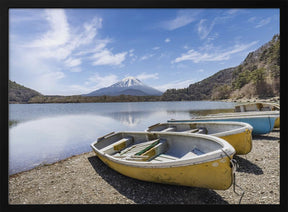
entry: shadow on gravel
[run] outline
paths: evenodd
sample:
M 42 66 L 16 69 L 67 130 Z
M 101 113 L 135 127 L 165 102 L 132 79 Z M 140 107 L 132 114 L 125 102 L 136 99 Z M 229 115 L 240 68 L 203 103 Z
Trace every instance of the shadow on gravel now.
M 257 165 L 250 162 L 250 161 L 236 155 L 233 158 L 238 162 L 239 166 L 237 169 L 237 172 L 242 172 L 249 173 L 257 175 L 262 175 L 263 173 L 262 169 L 258 166 Z
M 279 139 L 280 141 L 279 136 L 273 136 L 273 134 L 271 133 L 267 134 L 261 135 L 252 135 L 252 139 L 262 140 L 275 141 L 273 140 L 279 141 Z M 273 132 L 279 133 L 280 131 L 280 129 L 273 129 L 272 133 Z
M 229 204 L 221 196 L 214 191 L 209 189 L 201 188 L 180 186 L 161 184 L 142 181 L 127 177 L 113 170 L 107 166 L 96 156 L 93 156 L 88 158 L 88 159 L 92 166 L 99 175 L 107 182 L 123 195 L 132 200 L 138 204 Z

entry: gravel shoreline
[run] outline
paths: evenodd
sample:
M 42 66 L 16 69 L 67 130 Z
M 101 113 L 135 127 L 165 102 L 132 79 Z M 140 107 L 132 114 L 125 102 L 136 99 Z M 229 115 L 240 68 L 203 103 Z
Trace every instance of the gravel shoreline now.
M 107 167 L 93 152 L 89 152 L 80 155 L 74 156 L 52 164 L 39 167 L 9 176 L 9 204 L 13 205 L 16 204 L 191 204 L 219 204 L 223 205 L 230 204 L 238 204 L 241 196 L 236 194 L 233 190 L 233 186 L 226 190 L 214 190 L 202 188 L 188 187 L 153 183 L 141 181 L 124 176 Z M 233 157 L 239 162 L 239 167 L 236 172 L 236 184 L 240 186 L 245 192 L 240 204 L 280 204 L 280 129 L 275 129 L 270 134 L 253 136 L 253 147 L 251 152 L 246 155 Z M 236 192 L 241 193 L 240 189 L 236 187 Z

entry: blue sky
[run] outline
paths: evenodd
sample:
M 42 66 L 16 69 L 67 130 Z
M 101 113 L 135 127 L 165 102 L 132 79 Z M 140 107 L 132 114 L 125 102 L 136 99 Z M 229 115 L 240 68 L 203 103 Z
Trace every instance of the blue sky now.
M 279 9 L 269 9 L 9 9 L 9 79 L 25 86 L 36 90 L 45 95 L 76 95 L 88 93 L 100 88 L 109 86 L 118 81 L 128 76 L 133 76 L 139 79 L 145 84 L 163 91 L 170 88 L 185 88 L 191 84 L 206 78 L 223 69 L 239 65 L 251 51 L 255 50 L 272 39 L 273 35 L 278 34 L 280 30 Z

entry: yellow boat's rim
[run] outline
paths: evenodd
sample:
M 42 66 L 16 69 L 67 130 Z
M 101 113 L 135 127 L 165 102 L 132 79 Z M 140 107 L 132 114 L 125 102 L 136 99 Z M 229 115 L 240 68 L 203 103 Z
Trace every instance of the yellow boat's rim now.
M 194 158 L 182 159 L 178 159 L 172 162 L 158 162 L 130 161 L 123 159 L 114 157 L 110 155 L 98 150 L 95 145 L 98 141 L 93 142 L 91 145 L 92 149 L 98 154 L 104 157 L 113 162 L 125 165 L 130 166 L 145 168 L 165 168 L 174 167 L 185 166 L 203 163 L 217 160 L 222 159 L 227 157 L 227 154 L 231 159 L 236 152 L 234 148 L 227 142 L 223 139 L 214 136 L 208 135 L 198 134 L 184 133 L 166 132 L 164 133 L 159 132 L 155 133 L 159 135 L 166 135 L 179 136 L 179 137 L 183 136 L 203 138 L 216 142 L 222 146 L 222 148 L 205 154 L 199 156 Z M 133 133 L 139 133 L 148 134 L 147 132 L 130 132 Z M 129 134 L 129 132 L 117 132 L 122 133 Z
M 248 130 L 251 132 L 252 132 L 253 128 L 250 124 L 243 122 L 225 121 L 211 121 L 209 122 L 193 121 L 191 122 L 180 122 L 166 123 L 169 125 L 179 125 L 184 124 L 182 125 L 189 124 L 194 124 L 205 125 L 214 124 L 226 126 L 233 125 L 239 126 L 239 128 L 228 130 L 222 132 L 210 134 L 209 135 L 220 137 L 227 136 L 244 132 Z M 152 130 L 148 132 L 155 132 Z M 147 129 L 146 131 L 148 131 Z

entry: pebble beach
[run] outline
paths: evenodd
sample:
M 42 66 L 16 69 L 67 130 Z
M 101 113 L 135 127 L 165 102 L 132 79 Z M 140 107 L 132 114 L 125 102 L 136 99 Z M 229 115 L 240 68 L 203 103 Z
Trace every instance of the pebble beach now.
M 280 204 L 280 129 L 275 129 L 268 134 L 262 135 L 253 135 L 253 146 L 251 152 L 246 155 L 233 156 L 237 161 L 239 166 L 235 174 L 236 178 L 236 182 L 235 193 L 232 185 L 228 190 L 213 190 L 204 188 L 188 187 L 153 183 L 141 181 L 124 176 L 106 166 L 92 151 L 84 154 L 73 156 L 64 160 L 51 164 L 40 166 L 33 169 L 9 176 L 9 205 L 34 204 L 144 204 L 160 204 L 211 205 L 219 205 L 238 204 L 241 199 L 240 204 Z

